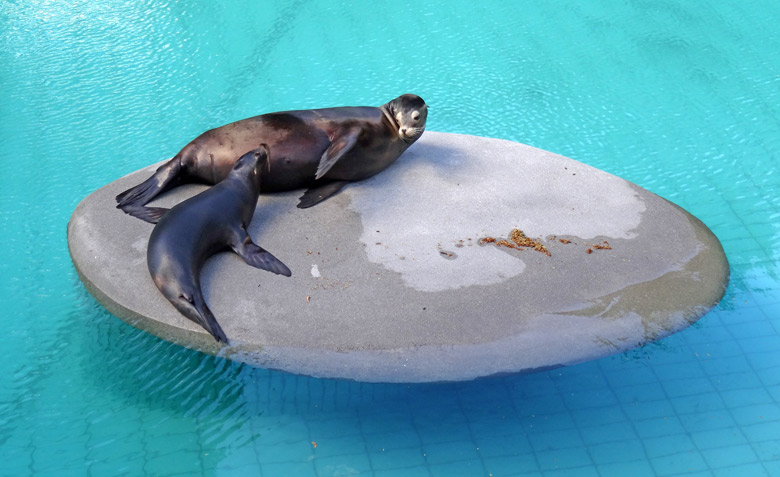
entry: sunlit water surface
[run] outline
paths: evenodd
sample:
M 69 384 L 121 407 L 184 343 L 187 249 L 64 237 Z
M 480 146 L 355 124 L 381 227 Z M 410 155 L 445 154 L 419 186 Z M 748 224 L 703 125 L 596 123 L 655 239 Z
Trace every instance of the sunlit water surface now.
M 776 0 L 543 2 L 357 2 L 337 7 L 336 2 L 290 1 L 286 2 L 26 1 L 0 3 L 0 79 L 2 83 L 0 153 L 0 286 L 2 338 L 0 366 L 0 473 L 11 475 L 423 475 L 780 475 L 780 172 L 780 4 Z M 343 105 L 378 105 L 406 91 L 421 95 L 431 106 L 428 129 L 511 139 L 565 155 L 626 178 L 684 207 L 704 221 L 722 241 L 732 268 L 731 283 L 721 304 L 692 327 L 657 344 L 593 362 L 548 372 L 454 384 L 388 385 L 314 379 L 252 368 L 180 348 L 140 332 L 108 314 L 86 293 L 71 264 L 66 245 L 66 224 L 77 203 L 93 190 L 125 174 L 172 155 L 202 131 L 241 118 L 275 110 Z

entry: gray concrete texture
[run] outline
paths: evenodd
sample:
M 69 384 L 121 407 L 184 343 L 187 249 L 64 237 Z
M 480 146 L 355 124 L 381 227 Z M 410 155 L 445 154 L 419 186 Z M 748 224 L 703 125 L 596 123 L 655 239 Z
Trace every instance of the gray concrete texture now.
M 428 131 L 392 167 L 368 180 L 350 185 L 336 196 L 306 211 L 294 207 L 302 191 L 262 195 L 249 231 L 254 240 L 289 266 L 294 275 L 288 278 L 252 268 L 232 253 L 219 254 L 207 262 L 202 275 L 204 296 L 231 342 L 221 346 L 202 329 L 179 314 L 156 289 L 146 267 L 146 245 L 153 226 L 116 210 L 114 195 L 148 178 L 157 165 L 132 173 L 92 193 L 78 205 L 68 226 L 68 242 L 73 263 L 86 288 L 109 312 L 138 328 L 180 345 L 257 366 L 313 376 L 375 382 L 454 381 L 568 365 L 631 349 L 681 330 L 708 312 L 722 296 L 728 281 L 728 264 L 720 243 L 705 225 L 679 207 L 627 181 L 565 157 L 509 141 Z M 495 244 L 503 238 L 509 245 L 514 228 L 539 242 L 550 254 L 527 247 L 511 248 Z M 169 207 L 205 188 L 189 184 L 167 194 L 151 204 Z

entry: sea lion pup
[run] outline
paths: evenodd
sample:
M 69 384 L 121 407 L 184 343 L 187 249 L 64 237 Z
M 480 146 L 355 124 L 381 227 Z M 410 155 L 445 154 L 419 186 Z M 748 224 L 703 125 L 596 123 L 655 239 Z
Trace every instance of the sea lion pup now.
M 219 342 L 227 342 L 227 337 L 206 304 L 202 295 L 200 283 L 200 271 L 207 258 L 218 252 L 231 248 L 251 266 L 287 276 L 291 275 L 289 268 L 271 254 L 254 243 L 246 231 L 255 211 L 262 184 L 270 163 L 268 148 L 264 145 L 241 156 L 224 180 L 170 209 L 154 208 L 153 212 L 161 217 L 150 236 L 147 253 L 148 269 L 156 286 L 178 311 L 207 330 Z
M 159 168 L 149 179 L 117 196 L 118 208 L 133 216 L 154 223 L 159 217 L 156 211 L 144 206 L 159 194 L 180 184 L 192 182 L 217 183 L 227 175 L 237 158 L 246 151 L 261 143 L 268 144 L 271 157 L 270 172 L 263 179 L 263 192 L 269 192 L 308 188 L 307 192 L 300 198 L 299 208 L 311 207 L 336 193 L 348 182 L 366 179 L 385 169 L 423 134 L 427 117 L 427 106 L 420 96 L 405 94 L 379 107 L 343 107 L 270 113 L 242 120 L 207 131 L 188 144 L 174 157 Z

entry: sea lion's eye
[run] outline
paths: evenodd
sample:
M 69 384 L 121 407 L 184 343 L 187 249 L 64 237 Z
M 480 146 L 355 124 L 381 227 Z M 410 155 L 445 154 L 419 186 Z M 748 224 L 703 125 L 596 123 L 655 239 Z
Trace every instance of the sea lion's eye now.
M 419 111 L 413 111 L 411 115 L 412 120 L 416 121 L 419 120 L 420 116 L 420 115 Z

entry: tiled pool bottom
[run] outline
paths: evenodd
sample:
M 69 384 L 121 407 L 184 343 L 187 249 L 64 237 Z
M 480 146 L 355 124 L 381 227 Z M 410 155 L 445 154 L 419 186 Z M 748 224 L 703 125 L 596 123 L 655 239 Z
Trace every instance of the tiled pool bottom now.
M 780 342 L 769 318 L 780 309 L 778 294 L 736 291 L 732 286 L 720 306 L 694 326 L 659 343 L 605 359 L 541 373 L 457 383 L 418 385 L 386 385 L 315 379 L 242 366 L 178 348 L 111 322 L 115 318 L 99 313 L 93 348 L 116 348 L 119 356 L 138 355 L 136 361 L 86 364 L 84 373 L 116 399 L 98 415 L 87 412 L 83 425 L 72 429 L 67 441 L 56 444 L 59 459 L 51 459 L 45 449 L 32 449 L 22 462 L 11 462 L 12 475 L 26 474 L 29 470 L 98 475 L 318 475 L 434 476 L 483 475 L 651 476 L 656 475 L 778 475 L 780 471 Z M 144 349 L 156 354 L 170 352 L 171 362 L 146 363 Z
M 780 363 L 766 357 L 776 354 L 779 345 L 773 333 L 765 333 L 760 322 L 747 316 L 739 323 L 720 324 L 724 314 L 717 311 L 706 318 L 713 323 L 677 335 L 652 348 L 577 366 L 543 373 L 453 385 L 408 387 L 326 383 L 280 374 L 272 374 L 268 382 L 259 382 L 254 392 L 258 409 L 268 410 L 261 421 L 292 430 L 289 434 L 275 432 L 257 439 L 254 448 L 264 475 L 280 475 L 293 469 L 324 476 L 353 471 L 377 475 L 627 475 L 777 475 L 780 471 L 780 445 L 777 440 L 780 411 L 778 407 Z M 292 404 L 309 408 L 295 419 L 285 418 L 283 406 Z M 735 340 L 728 327 L 741 326 L 743 339 Z M 349 403 L 344 412 L 331 408 L 337 403 Z M 756 333 L 744 333 L 744 327 L 752 327 Z M 299 439 L 297 447 L 285 439 Z M 331 409 L 319 414 L 319 407 Z M 228 457 L 221 465 L 231 465 Z

